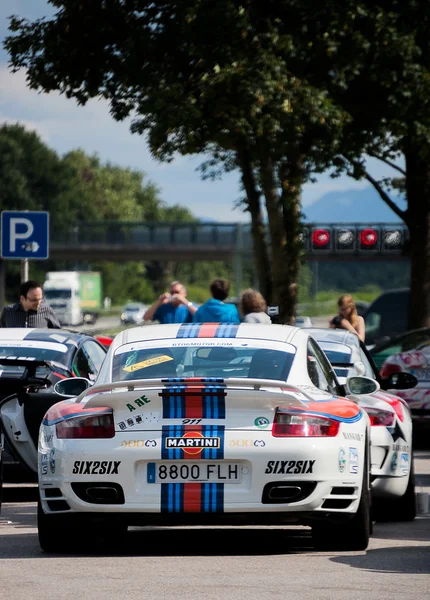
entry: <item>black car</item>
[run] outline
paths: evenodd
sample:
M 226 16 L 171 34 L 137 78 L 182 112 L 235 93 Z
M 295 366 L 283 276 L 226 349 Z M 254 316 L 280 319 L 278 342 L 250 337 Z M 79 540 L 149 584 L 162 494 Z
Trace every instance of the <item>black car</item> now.
M 400 289 L 389 290 L 383 293 L 372 302 L 363 315 L 366 326 L 366 346 L 370 347 L 388 340 L 394 336 L 402 333 L 406 331 L 408 326 L 408 316 L 410 292 L 408 288 L 398 288 Z
M 34 480 L 37 472 L 37 444 L 39 428 L 43 417 L 49 407 L 64 399 L 54 392 L 54 385 L 62 379 L 73 377 L 83 377 L 93 382 L 96 378 L 107 352 L 106 348 L 91 336 L 81 333 L 58 329 L 41 329 L 5 328 L 0 330 L 0 415 L 2 435 L 4 479 L 18 481 Z M 15 448 L 19 445 L 19 460 Z

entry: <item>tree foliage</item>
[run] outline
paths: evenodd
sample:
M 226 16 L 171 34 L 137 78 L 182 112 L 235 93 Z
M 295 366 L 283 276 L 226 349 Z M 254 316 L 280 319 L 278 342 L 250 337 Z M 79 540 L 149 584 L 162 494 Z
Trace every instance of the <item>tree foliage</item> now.
M 270 269 L 274 301 L 280 304 L 283 321 L 292 318 L 300 257 L 300 191 L 304 182 L 328 166 L 373 181 L 363 166 L 365 152 L 392 162 L 400 152 L 405 155 L 408 208 L 402 215 L 411 233 L 412 297 L 418 299 L 423 278 L 425 302 L 412 303 L 410 325 L 422 325 L 430 323 L 430 179 L 429 42 L 430 6 L 429 2 L 394 0 L 328 0 L 322 3 L 315 0 L 218 0 L 184 0 L 173 2 L 162 0 L 113 0 L 109 3 L 54 0 L 58 11 L 51 20 L 26 21 L 15 16 L 11 21 L 12 35 L 5 41 L 13 69 L 26 68 L 29 86 L 43 91 L 58 90 L 82 104 L 97 95 L 108 100 L 114 119 L 133 118 L 132 131 L 146 134 L 153 155 L 168 161 L 177 153 L 211 152 L 219 168 L 239 168 L 252 222 L 261 282 Z M 261 197 L 265 200 L 270 236 L 270 262 L 262 234 Z

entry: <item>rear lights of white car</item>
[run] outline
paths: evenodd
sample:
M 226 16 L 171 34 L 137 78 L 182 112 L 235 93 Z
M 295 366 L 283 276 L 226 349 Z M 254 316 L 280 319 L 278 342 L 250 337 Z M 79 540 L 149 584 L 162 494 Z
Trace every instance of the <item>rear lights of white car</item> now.
M 391 412 L 392 411 L 387 411 L 380 409 L 365 407 L 365 409 L 368 414 L 370 420 L 371 426 L 382 426 L 389 427 L 394 426 L 395 418 L 395 413 Z
M 88 414 L 90 415 L 81 414 L 75 417 L 64 420 L 56 424 L 56 434 L 58 439 L 90 439 L 113 438 L 115 434 L 114 426 L 113 413 L 112 409 L 106 408 L 106 411 L 98 414 Z
M 272 435 L 275 437 L 333 437 L 338 434 L 340 425 L 339 421 L 334 420 L 324 416 L 293 412 L 286 409 L 278 408 L 276 412 L 272 428 Z

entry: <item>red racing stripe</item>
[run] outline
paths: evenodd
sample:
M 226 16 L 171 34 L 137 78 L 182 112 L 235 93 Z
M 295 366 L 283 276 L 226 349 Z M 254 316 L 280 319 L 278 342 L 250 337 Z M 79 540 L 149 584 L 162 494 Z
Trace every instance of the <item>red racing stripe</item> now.
M 184 483 L 183 504 L 183 508 L 184 512 L 201 512 L 201 484 L 197 483 Z
M 187 395 L 187 389 L 185 392 L 185 418 L 203 418 L 203 400 L 202 395 Z M 199 385 L 199 388 L 194 388 L 197 390 L 202 389 Z
M 201 327 L 198 334 L 197 338 L 213 338 L 218 327 L 220 323 L 204 323 Z

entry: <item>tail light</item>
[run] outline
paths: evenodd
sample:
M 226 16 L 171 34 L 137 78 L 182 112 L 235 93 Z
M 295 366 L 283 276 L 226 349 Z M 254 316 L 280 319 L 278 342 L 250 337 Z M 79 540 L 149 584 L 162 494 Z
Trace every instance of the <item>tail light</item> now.
M 286 410 L 277 409 L 272 428 L 272 435 L 275 437 L 332 437 L 337 435 L 339 430 L 340 425 L 339 421 L 333 420 L 328 417 L 303 413 L 297 413 Z
M 381 368 L 380 373 L 381 378 L 385 378 L 384 379 L 388 378 L 391 374 L 401 372 L 402 369 L 401 369 L 400 365 L 387 363 L 384 363 Z
M 87 415 L 83 414 L 61 421 L 56 424 L 56 434 L 58 439 L 90 439 L 113 438 L 115 434 L 113 417 L 113 413 L 112 409 L 106 408 L 107 412 Z
M 370 420 L 371 426 L 383 426 L 390 427 L 394 425 L 395 419 L 395 415 L 393 412 L 375 408 L 365 407 L 365 409 L 369 416 Z

